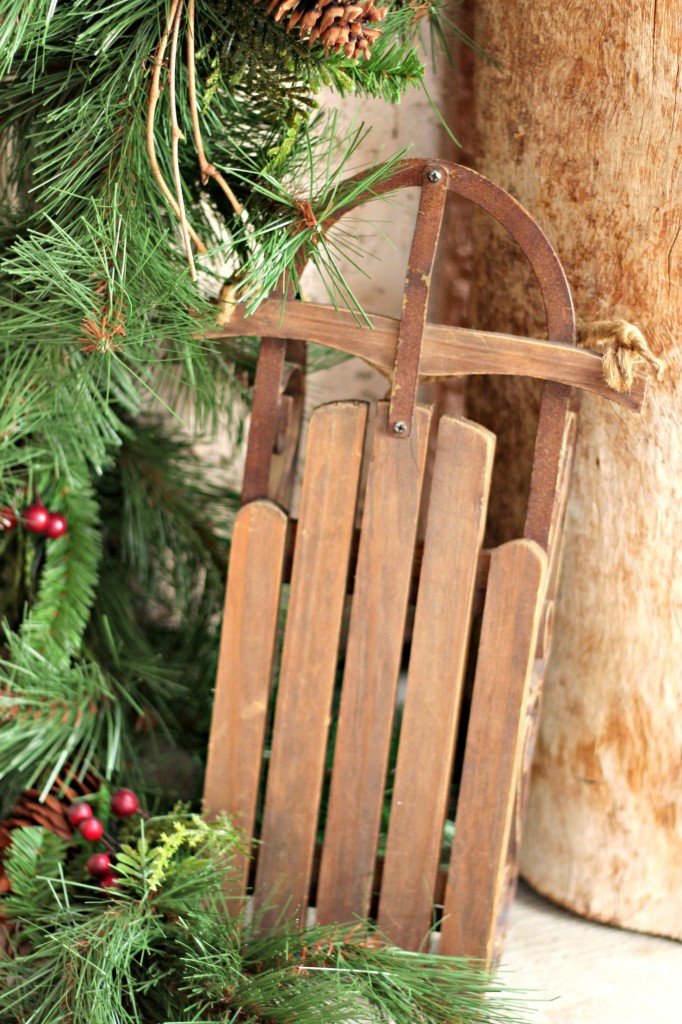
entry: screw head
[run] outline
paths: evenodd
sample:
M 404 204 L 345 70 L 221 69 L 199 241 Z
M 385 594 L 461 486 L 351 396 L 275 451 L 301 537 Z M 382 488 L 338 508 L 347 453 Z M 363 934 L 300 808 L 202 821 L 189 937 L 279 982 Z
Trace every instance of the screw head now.
M 431 183 L 435 183 L 441 180 L 442 176 L 441 172 L 436 169 L 432 169 L 428 174 L 428 179 Z
M 405 434 L 408 429 L 407 424 L 403 421 L 397 421 L 393 427 L 394 433 L 401 435 Z

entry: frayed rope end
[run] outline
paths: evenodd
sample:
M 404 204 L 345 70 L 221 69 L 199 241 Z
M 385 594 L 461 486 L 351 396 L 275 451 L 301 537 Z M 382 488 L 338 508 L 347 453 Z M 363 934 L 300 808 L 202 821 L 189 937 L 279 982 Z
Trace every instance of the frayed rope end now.
M 620 393 L 630 391 L 635 380 L 639 367 L 644 363 L 651 367 L 659 381 L 663 378 L 666 364 L 652 353 L 644 336 L 639 328 L 624 320 L 604 320 L 579 325 L 577 340 L 581 347 L 594 349 L 603 354 L 603 371 L 604 379 L 611 388 Z

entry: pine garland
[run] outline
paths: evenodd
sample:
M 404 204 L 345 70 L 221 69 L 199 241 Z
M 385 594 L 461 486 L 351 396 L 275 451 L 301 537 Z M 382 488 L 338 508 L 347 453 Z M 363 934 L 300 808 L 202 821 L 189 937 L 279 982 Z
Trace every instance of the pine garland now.
M 297 287 L 300 254 L 317 263 L 336 301 L 355 302 L 336 268 L 335 243 L 322 237 L 317 224 L 353 197 L 341 183 L 365 129 L 340 140 L 335 120 L 319 112 L 317 96 L 322 86 L 394 100 L 423 76 L 421 62 L 400 10 L 384 21 L 370 60 L 359 62 L 287 31 L 266 9 L 247 0 L 198 0 L 161 5 L 155 0 L 58 4 L 41 0 L 7 0 L 0 23 L 0 476 L 0 507 L 20 513 L 35 492 L 68 520 L 68 532 L 58 540 L 35 539 L 21 528 L 0 533 L 0 604 L 5 632 L 0 657 L 0 815 L 8 813 L 26 788 L 34 787 L 40 801 L 94 772 L 101 778 L 118 773 L 167 801 L 196 794 L 209 724 L 230 520 L 237 498 L 225 484 L 207 484 L 191 445 L 158 417 L 145 414 L 151 395 L 172 414 L 190 400 L 198 429 L 224 429 L 226 412 L 236 437 L 247 405 L 254 347 L 246 340 L 228 351 L 207 339 L 225 273 L 231 273 L 254 306 L 284 274 Z M 159 190 L 159 177 L 180 185 L 186 224 Z M 352 186 L 357 192 L 379 181 L 386 168 L 372 168 Z M 360 255 L 356 238 L 341 236 L 343 247 Z M 186 262 L 191 253 L 200 280 L 193 282 Z M 172 771 L 156 769 L 162 755 L 170 757 Z M 171 102 L 171 54 L 174 62 L 175 105 Z M 194 235 L 208 252 L 198 255 Z
M 225 818 L 209 824 L 194 814 L 152 819 L 128 830 L 116 855 L 119 888 L 102 890 L 83 880 L 91 845 L 76 837 L 70 844 L 41 827 L 15 829 L 4 869 L 12 891 L 2 899 L 2 909 L 11 928 L 9 955 L 0 958 L 0 1013 L 2 1021 L 29 1019 L 36 1024 L 88 1024 L 228 1021 L 238 1024 L 346 1024 L 354 1019 L 379 1024 L 391 1019 L 396 1024 L 512 1024 L 523 1019 L 520 1001 L 501 989 L 483 967 L 469 961 L 404 952 L 386 944 L 370 926 L 284 927 L 276 934 L 260 935 L 257 921 L 248 923 L 236 902 L 225 895 L 233 856 L 244 849 L 243 840 Z

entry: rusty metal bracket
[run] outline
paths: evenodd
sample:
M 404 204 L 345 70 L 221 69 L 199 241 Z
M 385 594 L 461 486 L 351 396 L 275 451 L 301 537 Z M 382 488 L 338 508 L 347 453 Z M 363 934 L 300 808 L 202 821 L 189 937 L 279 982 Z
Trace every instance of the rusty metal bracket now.
M 290 497 L 303 411 L 305 384 L 306 345 L 301 342 L 283 338 L 264 336 L 261 342 L 255 378 L 248 445 L 246 456 L 241 503 L 245 504 L 255 499 L 271 497 L 287 507 Z
M 449 174 L 447 166 L 439 163 L 427 163 L 424 168 L 420 201 L 406 274 L 400 326 L 396 350 L 388 419 L 389 430 L 397 437 L 405 438 L 410 435 L 418 382 L 420 358 L 428 304 L 432 271 L 447 195 Z
M 286 339 L 263 337 L 260 348 L 255 380 L 251 416 L 251 425 L 247 450 L 241 503 L 245 504 L 257 498 L 268 497 L 270 464 L 277 437 L 277 410 L 280 398 L 282 377 L 284 371 L 287 343 Z

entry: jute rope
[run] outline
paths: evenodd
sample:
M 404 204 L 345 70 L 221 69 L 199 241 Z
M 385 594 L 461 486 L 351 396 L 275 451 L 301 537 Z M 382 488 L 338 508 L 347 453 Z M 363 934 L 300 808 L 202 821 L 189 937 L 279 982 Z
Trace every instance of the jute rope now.
M 639 367 L 643 364 L 648 364 L 654 371 L 658 380 L 662 379 L 666 364 L 652 353 L 644 336 L 638 327 L 624 320 L 605 320 L 579 324 L 577 340 L 580 346 L 603 353 L 603 375 L 607 384 L 617 392 L 629 391 L 633 384 Z

